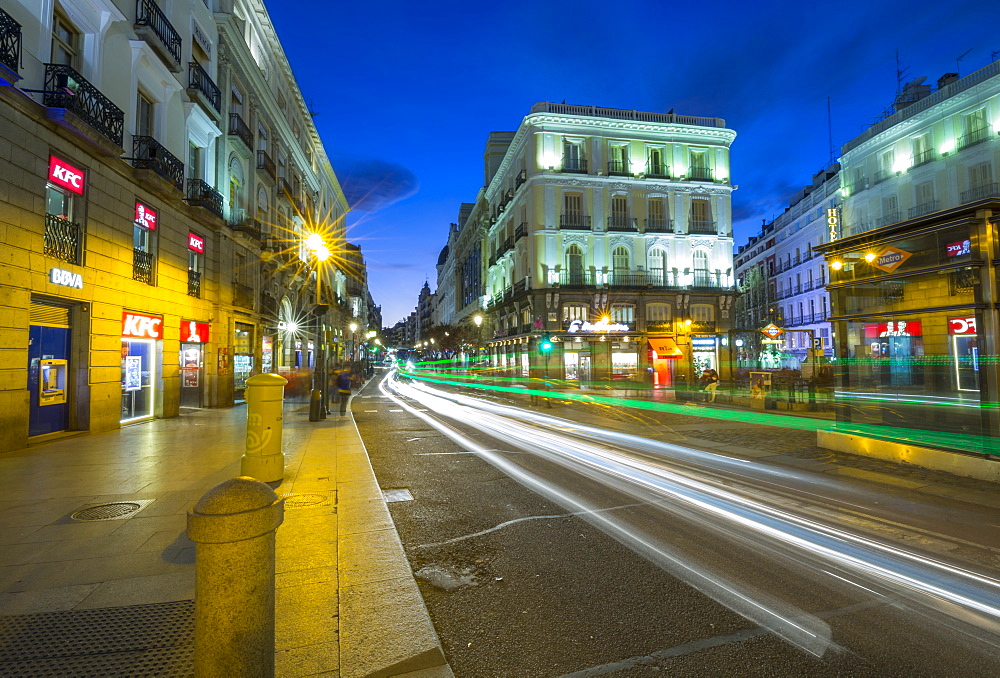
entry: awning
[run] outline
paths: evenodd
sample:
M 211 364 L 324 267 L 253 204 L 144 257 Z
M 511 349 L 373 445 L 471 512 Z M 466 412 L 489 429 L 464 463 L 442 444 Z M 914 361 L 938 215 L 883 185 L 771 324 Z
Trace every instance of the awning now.
M 665 359 L 675 359 L 683 357 L 683 353 L 676 344 L 672 338 L 650 338 L 648 341 L 649 346 L 654 351 L 656 358 Z

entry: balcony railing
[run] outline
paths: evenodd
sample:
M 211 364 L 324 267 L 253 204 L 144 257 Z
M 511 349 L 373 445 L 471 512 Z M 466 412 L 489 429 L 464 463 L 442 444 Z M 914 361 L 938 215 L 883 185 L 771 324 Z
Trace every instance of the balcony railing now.
M 695 270 L 693 278 L 692 287 L 699 288 L 721 288 L 720 279 L 720 274 L 711 272 L 706 270 Z
M 215 113 L 221 113 L 221 92 L 219 88 L 202 66 L 197 62 L 193 61 L 189 63 L 189 76 L 188 89 L 201 95 L 210 105 Z
M 44 243 L 44 253 L 69 263 L 79 265 L 82 235 L 82 230 L 80 225 L 55 215 L 47 214 L 45 218 Z
M 649 218 L 645 220 L 645 232 L 650 233 L 672 233 L 674 229 L 673 224 L 673 220 L 661 218 Z
M 253 134 L 248 126 L 238 113 L 230 113 L 230 122 L 228 131 L 228 135 L 235 136 L 241 140 L 249 150 L 253 151 L 254 145 Z
M 187 187 L 186 200 L 190 205 L 202 207 L 207 209 L 221 218 L 224 217 L 223 207 L 224 199 L 221 193 L 216 190 L 205 181 L 198 179 L 189 179 Z
M 516 241 L 523 237 L 527 236 L 527 222 L 523 222 L 516 227 L 514 237 Z
M 908 218 L 911 219 L 929 214 L 938 210 L 939 201 L 933 200 L 916 206 L 908 210 Z
M 279 196 L 283 195 L 291 201 L 293 198 L 293 193 L 291 187 L 285 178 L 278 176 L 277 181 L 279 192 Z
M 589 215 L 575 214 L 562 214 L 560 217 L 560 228 L 574 230 L 591 230 L 591 218 Z
M 525 169 L 521 169 L 518 173 L 515 180 L 515 191 L 522 185 L 526 182 L 527 173 Z
M 991 137 L 991 125 L 988 124 L 970 131 L 958 138 L 957 147 L 960 150 L 985 141 Z
M 561 271 L 559 281 L 560 286 L 566 287 L 583 286 L 595 286 L 596 282 L 595 275 L 591 272 L 577 272 Z
M 502 248 L 502 252 L 505 253 L 513 249 L 514 245 L 514 241 L 515 241 L 513 236 L 508 236 L 504 241 Z
M 847 195 L 853 195 L 868 188 L 868 182 L 866 178 L 862 178 L 857 181 L 843 184 L 843 189 L 846 191 Z
M 876 171 L 873 178 L 873 185 L 881 183 L 885 181 L 895 174 L 889 169 L 881 169 Z
M 257 169 L 262 171 L 274 181 L 276 180 L 276 167 L 274 162 L 265 150 L 257 150 Z
M 892 211 L 885 214 L 876 221 L 876 228 L 880 228 L 900 221 L 900 213 L 897 211 Z
M 202 276 L 201 272 L 196 271 L 189 269 L 188 272 L 188 295 L 197 298 L 201 298 L 201 280 Z
M 962 192 L 961 197 L 962 203 L 971 202 L 984 199 L 989 197 L 1000 196 L 1000 184 L 996 183 L 990 183 Z
M 115 104 L 69 66 L 58 64 L 46 64 L 43 105 L 47 107 L 67 109 L 75 114 L 85 122 L 120 147 L 123 141 L 123 128 L 124 114 Z
M 646 169 L 646 176 L 652 178 L 670 178 L 669 171 L 665 163 L 659 163 L 647 162 Z
M 146 283 L 152 285 L 154 280 L 155 257 L 152 253 L 139 249 L 134 249 L 133 254 L 133 279 L 137 281 Z
M 631 176 L 630 164 L 628 160 L 613 160 L 608 162 L 608 174 L 612 176 Z
M 561 171 L 568 173 L 579 173 L 586 174 L 588 171 L 587 166 L 588 168 L 587 160 L 582 158 L 572 158 L 568 156 L 563 156 Z
M 717 233 L 717 226 L 715 221 L 701 220 L 689 220 L 688 225 L 688 233 L 713 234 Z
M 927 149 L 927 150 L 914 154 L 913 162 L 914 166 L 919 166 L 930 162 L 934 160 L 934 151 L 931 149 Z
M 234 281 L 232 285 L 233 293 L 233 305 L 253 310 L 254 291 L 253 287 Z
M 708 181 L 713 181 L 712 169 L 708 167 L 690 167 L 687 174 L 687 178 L 691 180 Z
M 638 231 L 636 219 L 631 217 L 616 215 L 607 217 L 607 231 L 624 232 L 636 232 Z
M 131 159 L 134 167 L 141 169 L 149 169 L 171 183 L 182 192 L 184 188 L 184 164 L 174 156 L 161 144 L 151 136 L 133 136 L 133 155 Z
M 176 70 L 180 70 L 181 58 L 181 38 L 163 12 L 153 0 L 137 0 L 136 7 L 136 20 L 134 25 L 138 28 L 146 27 L 152 31 L 159 40 L 169 57 L 168 64 Z M 143 30 L 138 32 L 142 36 Z
M 244 209 L 235 209 L 231 215 L 228 224 L 233 231 L 245 233 L 249 236 L 258 240 L 262 240 L 262 233 L 259 221 L 250 217 Z
M 20 64 L 22 39 L 21 34 L 21 25 L 0 7 L 0 63 L 16 73 Z

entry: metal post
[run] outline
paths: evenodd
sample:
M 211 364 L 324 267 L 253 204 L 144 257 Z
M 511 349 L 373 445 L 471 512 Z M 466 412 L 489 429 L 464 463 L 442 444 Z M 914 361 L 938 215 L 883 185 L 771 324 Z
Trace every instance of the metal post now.
M 246 382 L 247 421 L 246 450 L 241 460 L 241 475 L 252 477 L 264 482 L 279 481 L 283 479 L 284 461 L 281 444 L 282 440 L 282 417 L 284 390 L 287 380 L 276 374 L 260 374 L 249 378 Z
M 195 677 L 212 678 L 225 675 L 270 678 L 274 677 L 275 585 L 275 546 L 276 530 L 283 520 L 283 499 L 264 483 L 248 477 L 239 477 L 224 482 L 209 490 L 187 514 L 187 535 L 196 545 L 195 640 Z

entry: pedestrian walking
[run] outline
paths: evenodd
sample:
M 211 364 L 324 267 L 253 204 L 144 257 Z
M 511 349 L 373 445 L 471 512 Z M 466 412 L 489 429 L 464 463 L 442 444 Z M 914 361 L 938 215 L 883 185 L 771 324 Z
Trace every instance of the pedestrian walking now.
M 340 400 L 340 415 L 345 417 L 348 403 L 351 396 L 353 381 L 350 369 L 344 369 L 338 374 L 336 383 L 338 395 Z

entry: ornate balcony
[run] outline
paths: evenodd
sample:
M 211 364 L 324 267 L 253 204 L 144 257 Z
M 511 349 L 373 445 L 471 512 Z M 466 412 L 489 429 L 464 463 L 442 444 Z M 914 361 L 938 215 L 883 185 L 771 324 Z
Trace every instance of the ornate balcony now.
M 197 179 L 188 179 L 187 192 L 185 200 L 191 205 L 205 208 L 221 218 L 224 216 L 223 209 L 224 200 L 222 195 L 205 181 Z
M 636 232 L 638 231 L 636 219 L 631 217 L 616 215 L 607 217 L 607 230 L 610 232 Z
M 976 129 L 970 130 L 958 138 L 957 147 L 960 150 L 983 142 L 992 137 L 991 125 L 987 124 Z
M 514 236 L 515 242 L 521 238 L 527 236 L 527 222 L 523 222 L 516 227 Z
M 221 91 L 201 65 L 193 60 L 189 65 L 189 76 L 187 89 L 190 96 L 201 105 L 210 116 L 217 120 L 221 112 Z
M 646 169 L 646 176 L 649 178 L 662 178 L 669 179 L 670 175 L 667 166 L 663 163 L 659 163 L 647 162 Z
M 595 275 L 591 272 L 583 272 L 561 271 L 560 276 L 559 283 L 561 287 L 576 287 L 595 286 L 596 282 Z
M 526 182 L 527 173 L 525 169 L 521 169 L 518 173 L 515 180 L 515 191 L 522 185 Z
M 608 174 L 611 176 L 631 176 L 631 170 L 629 160 L 613 160 L 608 162 Z
M 188 272 L 188 295 L 197 298 L 201 298 L 201 281 L 202 275 L 200 272 L 189 269 Z
M 913 166 L 916 167 L 930 162 L 934 160 L 934 152 L 931 148 L 918 153 L 914 154 L 913 161 Z
M 252 151 L 254 147 L 254 143 L 253 134 L 248 126 L 238 113 L 230 113 L 230 122 L 228 132 L 229 136 L 235 136 L 243 142 L 247 149 Z
M 704 181 L 714 181 L 711 168 L 707 167 L 690 167 L 687 173 L 687 177 L 689 180 Z
M 181 71 L 181 37 L 170 23 L 165 14 L 153 0 L 136 0 L 136 19 L 134 25 L 137 35 L 148 43 L 161 57 L 172 71 L 177 72 Z
M 688 225 L 688 233 L 711 234 L 717 234 L 717 229 L 716 222 L 707 220 L 689 220 Z
M 587 215 L 577 214 L 562 214 L 560 217 L 560 228 L 571 230 L 591 230 L 591 217 Z
M 661 218 L 650 218 L 645 220 L 645 233 L 672 233 L 674 229 L 673 220 Z
M 172 184 L 180 191 L 184 191 L 184 164 L 174 156 L 161 144 L 151 136 L 133 136 L 133 155 L 131 159 L 133 166 L 139 169 L 149 169 Z
M 62 108 L 71 111 L 85 122 L 118 146 L 122 147 L 124 114 L 115 104 L 69 66 L 58 64 L 46 64 L 43 105 L 52 108 Z
M 0 7 L 0 65 L 4 66 L 15 74 L 17 73 L 21 55 L 21 26 Z
M 279 197 L 284 196 L 290 201 L 294 200 L 293 199 L 293 192 L 291 187 L 285 178 L 279 176 L 277 179 L 277 183 L 279 191 Z
M 568 156 L 564 156 L 562 162 L 561 171 L 567 173 L 579 173 L 584 174 L 588 173 L 587 159 L 577 158 L 572 158 Z
M 241 232 L 246 234 L 250 237 L 260 241 L 262 237 L 260 222 L 252 218 L 242 209 L 235 209 L 233 212 L 228 223 L 229 227 L 236 232 Z
M 152 285 L 154 282 L 155 256 L 150 252 L 139 249 L 134 249 L 133 254 L 133 279 L 137 281 L 146 283 Z
M 720 282 L 721 273 L 715 273 L 705 270 L 694 270 L 694 276 L 692 288 L 701 288 L 720 289 L 722 286 Z
M 80 224 L 72 222 L 55 215 L 47 214 L 45 218 L 44 243 L 44 253 L 72 264 L 80 265 L 80 249 L 82 237 L 82 230 Z
M 1000 184 L 996 183 L 990 183 L 962 192 L 961 197 L 962 203 L 971 202 L 984 199 L 989 197 L 1000 196 Z
M 265 150 L 257 150 L 257 169 L 265 174 L 273 183 L 277 179 L 275 162 L 271 158 Z
M 929 214 L 938 210 L 939 201 L 933 200 L 916 206 L 908 210 L 908 218 L 912 219 Z

